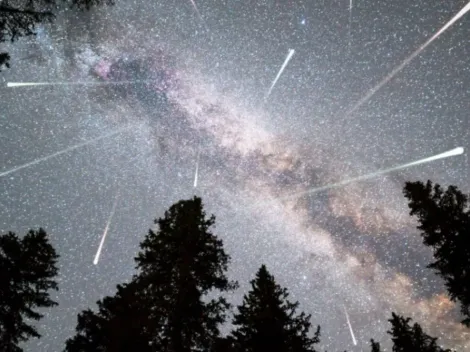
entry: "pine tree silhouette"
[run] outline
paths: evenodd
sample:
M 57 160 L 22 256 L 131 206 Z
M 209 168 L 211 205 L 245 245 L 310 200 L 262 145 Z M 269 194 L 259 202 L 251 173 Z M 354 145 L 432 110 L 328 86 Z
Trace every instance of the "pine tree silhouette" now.
M 59 257 L 51 244 L 46 233 L 42 228 L 37 231 L 31 230 L 21 239 L 13 232 L 0 236 L 0 352 L 12 352 L 23 351 L 18 345 L 32 337 L 38 338 L 41 336 L 33 325 L 29 324 L 27 320 L 34 320 L 38 321 L 44 316 L 35 309 L 37 308 L 48 308 L 58 304 L 49 297 L 49 290 L 58 290 L 58 286 L 55 280 L 58 270 L 56 264 Z
M 460 310 L 465 319 L 461 322 L 470 328 L 470 211 L 468 205 L 468 196 L 459 191 L 456 186 L 451 186 L 444 192 L 439 184 L 434 185 L 429 180 L 425 186 L 422 182 L 407 182 L 404 188 L 405 197 L 409 199 L 410 215 L 417 215 L 420 224 L 418 228 L 421 232 L 423 243 L 433 249 L 435 261 L 429 264 L 428 268 L 434 269 L 438 275 L 444 279 L 447 290 L 451 300 L 460 302 Z
M 104 350 L 108 352 L 126 351 L 122 346 L 143 346 L 133 350 L 174 352 L 209 351 L 219 339 L 219 326 L 225 322 L 225 312 L 230 306 L 223 297 L 208 299 L 207 293 L 225 292 L 235 289 L 237 284 L 228 280 L 226 273 L 230 258 L 224 251 L 222 241 L 209 231 L 215 221 L 215 217 L 206 218 L 201 199 L 195 196 L 192 200 L 180 201 L 169 208 L 164 217 L 154 221 L 159 226 L 157 231 L 150 230 L 141 245 L 141 251 L 136 258 L 138 273 L 129 284 L 118 287 L 118 294 L 114 297 L 108 297 L 99 303 L 99 310 L 97 314 L 88 310 L 78 316 L 77 335 L 67 342 L 66 351 L 91 351 Z M 127 333 L 123 330 L 132 324 L 132 331 Z
M 320 326 L 312 338 L 308 336 L 311 325 L 310 316 L 302 313 L 295 315 L 299 304 L 289 302 L 287 289 L 279 287 L 274 278 L 268 271 L 265 265 L 262 265 L 256 275 L 255 279 L 251 281 L 251 291 L 244 296 L 243 304 L 238 307 L 238 312 L 234 317 L 233 323 L 234 327 L 233 335 L 240 351 L 253 352 L 271 351 L 276 352 L 292 352 L 315 351 L 313 346 L 319 342 Z
M 416 323 L 412 326 L 410 324 L 412 318 L 405 318 L 394 313 L 392 313 L 392 317 L 389 321 L 392 325 L 391 330 L 387 332 L 392 336 L 393 348 L 393 352 L 451 352 L 451 350 L 443 349 L 437 345 L 437 338 L 432 337 L 424 333 L 420 325 Z
M 166 322 L 163 328 L 161 342 L 166 350 L 170 352 L 191 351 L 197 349 L 208 350 L 219 335 L 219 325 L 225 321 L 225 312 L 230 306 L 224 298 L 212 299 L 205 303 L 202 298 L 211 291 L 227 292 L 236 288 L 238 284 L 229 281 L 226 275 L 230 258 L 224 251 L 222 241 L 209 231 L 216 219 L 213 215 L 207 220 L 201 198 L 195 197 L 191 200 L 181 201 L 174 205 L 165 213 L 165 217 L 156 221 L 159 227 L 157 234 L 151 230 L 141 245 L 142 250 L 136 258 L 137 268 L 140 272 L 137 279 L 148 287 L 149 296 L 157 299 L 152 306 L 158 308 L 159 314 L 165 316 Z

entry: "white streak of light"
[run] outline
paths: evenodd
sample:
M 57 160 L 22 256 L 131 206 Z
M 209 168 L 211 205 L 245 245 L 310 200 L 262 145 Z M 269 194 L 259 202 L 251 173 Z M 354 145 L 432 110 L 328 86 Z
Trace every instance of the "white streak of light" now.
M 190 1 L 192 4 L 200 20 L 204 22 L 202 17 L 200 13 L 194 0 L 190 0 Z
M 96 265 L 98 264 L 100 256 L 106 237 L 113 217 L 115 213 L 116 208 L 119 198 L 119 189 L 118 191 L 115 200 L 113 204 L 111 212 L 105 227 L 99 246 L 94 259 L 93 264 Z
M 344 310 L 346 315 L 347 322 L 350 332 L 354 346 L 357 346 L 357 341 L 354 334 L 351 323 L 350 322 L 349 316 L 345 306 L 343 305 L 344 306 Z
M 348 29 L 349 51 L 351 48 L 351 34 L 352 18 L 353 0 L 350 0 L 349 3 L 349 25 Z
M 49 155 L 44 157 L 39 158 L 25 164 L 18 166 L 6 171 L 0 173 L 0 177 L 5 176 L 20 170 L 40 163 L 41 162 L 54 158 L 58 156 L 83 147 L 103 139 L 111 137 L 129 129 L 134 126 L 128 126 L 100 136 L 96 138 L 80 143 Z
M 272 84 L 265 98 L 266 99 L 268 98 L 281 75 L 292 57 L 294 55 L 295 51 L 294 49 L 289 49 L 288 55 L 287 56 L 277 75 Z
M 368 101 L 386 84 L 407 65 L 415 58 L 430 44 L 442 34 L 446 30 L 469 11 L 470 11 L 470 2 L 460 11 L 436 33 L 415 51 L 398 66 L 394 69 L 380 82 L 374 87 L 362 98 L 348 111 L 346 112 L 345 116 L 349 116 L 363 105 Z
M 328 185 L 312 189 L 307 191 L 296 193 L 286 197 L 281 198 L 290 198 L 297 195 L 310 194 L 325 190 L 342 186 L 355 182 L 361 181 L 379 176 L 380 175 L 410 167 L 449 157 L 464 154 L 464 147 L 458 147 L 443 153 L 433 156 L 405 164 L 390 168 L 382 170 L 376 172 L 353 178 L 342 181 L 338 183 Z
M 68 82 L 7 82 L 7 87 L 14 88 L 21 87 L 44 86 L 67 85 L 75 85 L 79 86 L 90 85 L 121 85 L 141 83 L 149 83 L 153 81 L 149 80 L 136 80 L 134 81 L 106 81 L 98 82 L 90 81 Z
M 198 178 L 199 159 L 200 157 L 200 152 L 199 150 L 197 156 L 196 167 L 194 181 L 194 188 L 197 188 Z

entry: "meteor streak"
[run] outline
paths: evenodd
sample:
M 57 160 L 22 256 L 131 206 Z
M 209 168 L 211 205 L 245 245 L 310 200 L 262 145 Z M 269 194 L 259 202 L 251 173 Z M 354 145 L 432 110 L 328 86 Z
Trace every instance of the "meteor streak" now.
M 376 172 L 353 178 L 342 181 L 338 183 L 328 185 L 312 189 L 307 191 L 301 192 L 296 193 L 289 196 L 283 197 L 280 199 L 286 198 L 290 198 L 297 195 L 311 194 L 330 189 L 339 187 L 355 182 L 361 181 L 379 176 L 380 175 L 410 167 L 430 162 L 436 160 L 458 155 L 464 154 L 464 147 L 458 147 L 443 153 L 437 155 L 422 159 L 409 163 L 386 169 L 377 171 Z
M 345 305 L 343 305 L 347 321 L 347 322 L 350 332 L 353 343 L 356 347 L 357 344 L 357 341 L 354 334 L 351 323 L 350 322 L 349 316 Z
M 199 160 L 200 156 L 200 152 L 199 150 L 197 156 L 196 167 L 194 181 L 194 188 L 197 188 L 198 176 Z
M 0 177 L 6 176 L 10 174 L 20 170 L 40 163 L 41 162 L 54 158 L 58 156 L 80 148 L 96 142 L 103 139 L 111 137 L 127 130 L 133 126 L 128 126 L 100 136 L 96 138 L 80 143 L 49 155 L 44 157 L 39 158 L 25 164 L 18 166 L 6 171 L 0 173 Z
M 113 204 L 111 212 L 105 227 L 100 243 L 93 262 L 94 265 L 97 265 L 99 260 L 100 255 L 107 235 L 112 219 L 115 213 L 116 208 L 119 198 L 119 189 L 118 191 L 115 200 Z
M 349 50 L 351 50 L 351 34 L 352 18 L 353 0 L 350 0 L 349 3 L 349 23 L 348 32 L 349 46 Z
M 265 98 L 265 100 L 269 97 L 273 89 L 284 70 L 292 57 L 294 55 L 295 51 L 294 49 L 289 49 L 288 55 L 287 56 L 277 75 L 272 84 Z
M 14 88 L 22 87 L 41 86 L 69 85 L 85 86 L 88 85 L 121 85 L 141 83 L 151 83 L 153 80 L 135 80 L 133 81 L 115 81 L 97 82 L 93 81 L 65 82 L 7 82 L 7 87 Z
M 407 58 L 398 66 L 394 69 L 381 81 L 374 87 L 361 99 L 348 111 L 346 112 L 346 116 L 350 115 L 358 109 L 368 101 L 386 84 L 397 74 L 415 58 L 429 45 L 451 26 L 469 11 L 470 11 L 470 2 L 449 21 L 437 32 Z
M 190 1 L 194 8 L 196 13 L 197 13 L 198 16 L 201 21 L 204 22 L 202 17 L 200 13 L 194 0 L 190 0 Z

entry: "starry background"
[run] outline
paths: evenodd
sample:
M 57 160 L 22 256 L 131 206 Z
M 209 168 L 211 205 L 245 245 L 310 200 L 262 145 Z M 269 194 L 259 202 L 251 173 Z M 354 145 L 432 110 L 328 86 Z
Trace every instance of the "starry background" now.
M 66 10 L 52 27 L 40 27 L 38 37 L 25 39 L 10 47 L 14 66 L 1 74 L 0 173 L 128 125 L 124 132 L 0 177 L 0 230 L 23 234 L 30 228 L 45 227 L 60 255 L 60 292 L 53 294 L 60 306 L 47 311 L 39 325 L 43 338 L 27 343 L 27 351 L 60 351 L 76 326 L 76 315 L 132 276 L 138 245 L 155 218 L 176 201 L 196 195 L 202 196 L 208 212 L 216 215 L 216 230 L 233 259 L 229 275 L 241 283 L 241 289 L 228 298 L 236 305 L 262 262 L 311 316 L 313 324 L 322 325 L 322 349 L 366 351 L 371 337 L 388 346 L 387 320 L 392 310 L 413 317 L 447 346 L 470 352 L 469 333 L 458 324 L 457 309 L 445 296 L 442 282 L 424 267 L 432 255 L 422 245 L 400 190 L 406 180 L 430 180 L 469 191 L 469 162 L 466 154 L 414 167 L 336 189 L 293 197 L 288 195 L 424 158 L 461 146 L 468 150 L 470 138 L 469 105 L 470 21 L 468 15 L 452 26 L 355 113 L 346 113 L 356 102 L 465 6 L 466 1 L 354 1 L 351 13 L 349 1 L 197 0 L 200 18 L 190 1 L 118 1 L 116 6 L 78 15 Z M 168 106 L 155 102 L 151 95 L 118 94 L 111 87 L 62 85 L 7 89 L 8 81 L 99 82 L 92 69 L 100 60 L 147 59 L 155 55 L 156 47 L 175 58 L 178 84 L 170 93 Z M 117 205 L 98 266 L 92 263 L 116 197 Z M 263 100 L 290 48 L 296 51 L 267 101 Z M 346 308 L 358 343 L 355 347 L 346 324 Z M 198 186 L 193 185 L 198 150 L 200 154 Z

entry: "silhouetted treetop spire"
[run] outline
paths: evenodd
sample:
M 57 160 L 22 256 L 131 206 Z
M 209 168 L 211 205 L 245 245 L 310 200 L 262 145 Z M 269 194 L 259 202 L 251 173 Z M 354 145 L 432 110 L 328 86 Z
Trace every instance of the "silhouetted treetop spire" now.
M 423 243 L 433 249 L 435 262 L 429 263 L 428 267 L 435 270 L 438 275 L 444 279 L 451 300 L 460 302 L 461 313 L 466 318 L 461 322 L 470 327 L 470 212 L 468 206 L 468 196 L 459 191 L 456 186 L 451 186 L 445 191 L 437 184 L 433 185 L 430 180 L 425 185 L 421 182 L 407 182 L 404 189 L 405 196 L 409 201 L 410 215 L 416 215 L 419 222 L 418 228 L 421 232 Z

